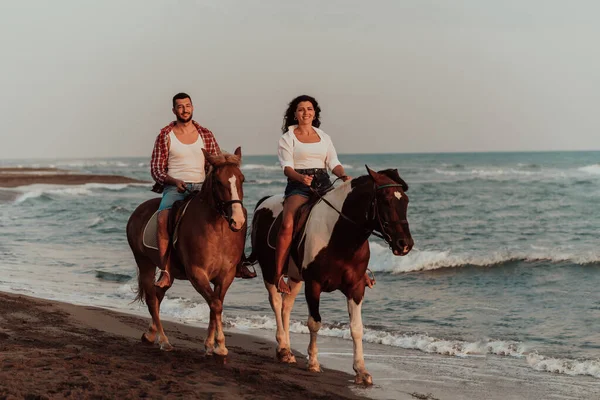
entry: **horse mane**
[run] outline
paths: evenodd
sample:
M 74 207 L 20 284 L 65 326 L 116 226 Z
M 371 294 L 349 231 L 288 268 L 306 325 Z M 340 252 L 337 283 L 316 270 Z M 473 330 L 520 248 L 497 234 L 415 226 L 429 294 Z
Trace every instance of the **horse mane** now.
M 227 153 L 222 153 L 217 155 L 208 155 L 208 162 L 214 167 L 220 167 L 230 165 L 240 167 L 241 163 L 241 158 L 233 154 Z

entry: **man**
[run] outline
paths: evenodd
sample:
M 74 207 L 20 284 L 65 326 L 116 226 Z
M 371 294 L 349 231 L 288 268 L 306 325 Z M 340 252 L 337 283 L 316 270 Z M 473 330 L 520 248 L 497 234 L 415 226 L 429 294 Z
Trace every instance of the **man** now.
M 201 126 L 197 122 L 192 120 L 193 114 L 193 105 L 190 96 L 185 93 L 178 93 L 173 98 L 173 112 L 177 119 L 162 129 L 156 139 L 151 160 L 151 174 L 156 183 L 151 191 L 163 194 L 158 213 L 157 240 L 160 263 L 161 275 L 155 286 L 169 288 L 172 284 L 170 259 L 167 255 L 167 249 L 169 245 L 168 222 L 170 209 L 175 201 L 185 199 L 192 191 L 200 189 L 209 167 L 202 151 L 202 147 L 210 154 L 216 155 L 220 153 L 220 149 L 211 131 Z M 235 277 L 252 278 L 257 275 L 240 264 Z

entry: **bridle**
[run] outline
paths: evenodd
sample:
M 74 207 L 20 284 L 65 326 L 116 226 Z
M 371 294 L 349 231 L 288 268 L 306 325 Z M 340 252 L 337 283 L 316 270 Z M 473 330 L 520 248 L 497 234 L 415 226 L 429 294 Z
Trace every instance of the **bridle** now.
M 224 201 L 216 195 L 215 184 L 221 183 L 217 181 L 215 172 L 214 171 L 211 173 L 212 185 L 212 193 L 213 199 L 217 213 L 221 216 L 229 223 L 231 222 L 232 208 L 233 204 L 239 204 L 244 207 L 242 200 L 234 200 Z
M 373 197 L 370 203 L 369 209 L 366 216 L 367 223 L 369 224 L 370 228 L 365 230 L 366 234 L 371 235 L 371 234 L 384 240 L 391 249 L 392 247 L 392 239 L 387 230 L 390 224 L 386 221 L 382 220 L 379 210 L 377 199 L 377 192 L 383 189 L 393 187 L 403 187 L 402 185 L 397 183 L 391 184 L 378 185 L 374 183 Z M 311 191 L 317 195 L 322 201 L 339 214 L 342 218 L 358 227 L 361 227 L 358 223 L 341 212 L 332 204 L 311 187 Z M 407 223 L 409 222 L 405 219 L 397 222 L 400 224 Z M 373 227 L 376 221 L 379 226 L 374 227 Z M 339 179 L 339 178 L 333 182 L 331 186 Z M 375 231 L 378 227 L 380 232 Z

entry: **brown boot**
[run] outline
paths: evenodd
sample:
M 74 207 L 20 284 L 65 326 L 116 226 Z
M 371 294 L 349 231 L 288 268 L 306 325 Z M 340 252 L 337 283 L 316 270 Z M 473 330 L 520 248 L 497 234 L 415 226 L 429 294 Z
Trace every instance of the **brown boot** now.
M 241 262 L 237 265 L 236 272 L 236 278 L 249 279 L 256 278 L 257 274 L 253 267 L 253 271 L 250 271 L 246 263 L 242 262 Z

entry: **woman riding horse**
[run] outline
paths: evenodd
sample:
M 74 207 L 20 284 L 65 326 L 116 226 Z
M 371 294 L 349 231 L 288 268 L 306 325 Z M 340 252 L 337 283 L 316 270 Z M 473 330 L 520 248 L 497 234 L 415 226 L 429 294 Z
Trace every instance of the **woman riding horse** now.
M 276 271 L 274 279 L 279 292 L 290 293 L 289 287 L 283 278 L 283 271 L 288 256 L 294 228 L 294 218 L 297 210 L 307 202 L 314 190 L 319 196 L 331 189 L 332 185 L 326 168 L 344 182 L 352 178 L 346 175 L 343 167 L 338 159 L 331 137 L 319 129 L 321 108 L 315 98 L 302 94 L 291 101 L 284 115 L 283 134 L 279 141 L 278 157 L 288 181 L 285 191 L 285 197 L 282 221 L 279 232 L 276 248 Z M 366 283 L 370 288 L 375 283 L 365 274 Z

